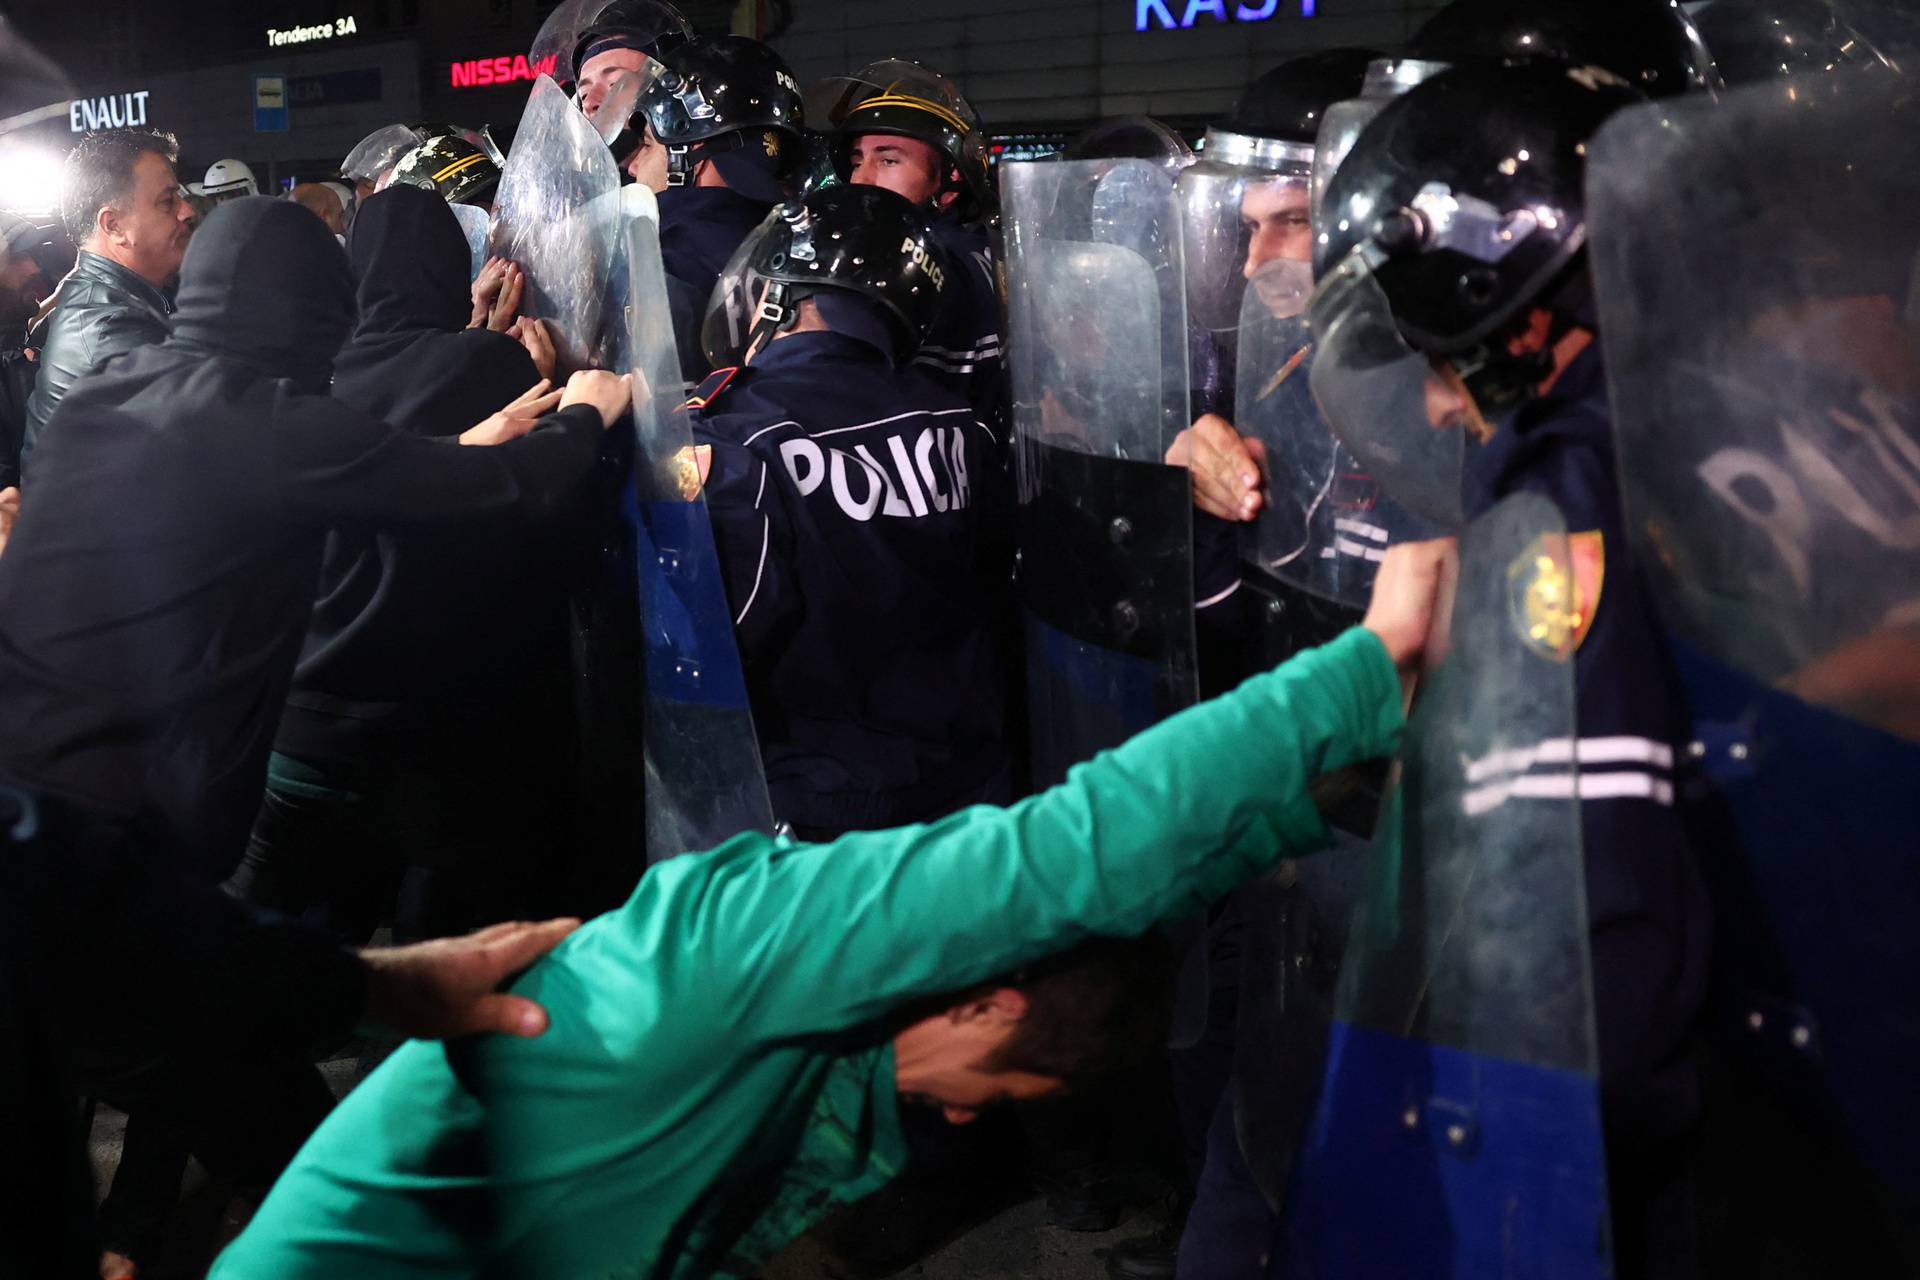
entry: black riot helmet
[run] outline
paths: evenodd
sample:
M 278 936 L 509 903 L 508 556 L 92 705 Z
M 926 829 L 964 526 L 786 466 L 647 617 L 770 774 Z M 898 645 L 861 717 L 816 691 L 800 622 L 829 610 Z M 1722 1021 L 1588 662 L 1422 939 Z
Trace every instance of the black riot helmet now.
M 948 77 L 915 61 L 884 58 L 851 75 L 826 82 L 814 91 L 822 108 L 817 123 L 833 130 L 832 149 L 835 169 L 843 181 L 852 179 L 851 151 L 855 137 L 876 134 L 913 138 L 942 151 L 948 163 L 940 194 L 956 193 L 960 215 L 970 219 L 990 216 L 996 204 L 989 168 L 988 144 L 977 113 Z
M 692 26 L 681 12 L 667 0 L 564 0 L 544 21 L 528 57 L 536 72 L 544 72 L 565 88 L 575 84 L 585 63 L 596 54 L 611 49 L 633 49 L 652 59 L 685 43 L 692 37 Z
M 946 269 L 932 241 L 924 211 L 890 190 L 870 185 L 836 184 L 777 208 L 743 244 L 722 274 L 711 296 L 703 329 L 703 350 L 716 367 L 745 361 L 798 318 L 798 303 L 816 297 L 831 327 L 859 329 L 870 317 L 878 331 L 871 337 L 896 357 L 917 348 L 935 319 L 947 281 Z M 840 299 L 857 300 L 851 309 L 836 306 Z M 837 322 L 836 310 L 846 313 L 846 325 Z
M 431 138 L 402 155 L 392 166 L 386 185 L 407 184 L 433 191 L 450 204 L 490 202 L 503 170 L 492 154 L 456 132 Z
M 1243 93 L 1231 113 L 1207 128 L 1202 158 L 1217 163 L 1272 173 L 1310 164 L 1318 134 L 1329 106 L 1360 95 L 1369 64 L 1384 55 L 1368 49 L 1333 49 L 1293 58 L 1256 78 Z
M 1545 58 L 1603 67 L 1649 97 L 1662 97 L 1717 85 L 1708 45 L 1675 0 L 1453 0 L 1418 29 L 1409 47 L 1412 58 L 1450 63 L 1492 58 Z
M 405 155 L 438 140 L 452 138 L 462 141 L 469 148 L 483 152 L 496 170 L 504 168 L 505 156 L 486 125 L 476 129 L 443 122 L 413 122 L 387 125 L 375 130 L 359 141 L 341 162 L 340 172 L 348 182 L 380 182 Z
M 1393 328 L 1416 351 L 1449 357 L 1485 410 L 1507 408 L 1546 373 L 1506 354 L 1506 339 L 1536 306 L 1567 323 L 1580 304 L 1587 228 L 1583 192 L 1587 144 L 1608 117 L 1643 97 L 1600 68 L 1538 61 L 1463 65 L 1441 73 L 1394 100 L 1365 128 L 1330 183 L 1314 253 L 1316 326 L 1330 295 L 1355 289 L 1384 300 Z
M 1696 13 L 1695 19 L 1724 81 L 1734 86 L 1780 79 L 1822 75 L 1836 70 L 1873 68 L 1898 73 L 1897 64 L 1824 0 L 1714 0 Z
M 1062 158 L 1071 161 L 1121 159 L 1136 159 L 1148 161 L 1174 176 L 1194 161 L 1193 150 L 1181 135 L 1164 123 L 1149 116 L 1130 115 L 1101 119 L 1068 139 L 1061 152 Z
M 710 159 L 731 187 L 750 197 L 775 203 L 786 196 L 782 180 L 798 171 L 802 158 L 804 107 L 799 85 L 780 56 L 769 46 L 744 36 L 696 40 L 675 50 L 657 69 L 640 100 L 641 113 L 657 140 L 668 149 L 668 185 L 688 186 L 699 163 Z

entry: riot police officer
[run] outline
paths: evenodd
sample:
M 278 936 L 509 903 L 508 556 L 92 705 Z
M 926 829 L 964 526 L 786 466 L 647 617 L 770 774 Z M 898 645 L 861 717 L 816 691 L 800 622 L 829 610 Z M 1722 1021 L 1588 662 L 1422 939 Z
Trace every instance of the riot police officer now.
M 1318 129 L 1329 106 L 1358 92 L 1372 51 L 1340 49 L 1293 59 L 1255 79 L 1226 118 L 1209 127 L 1204 159 L 1180 176 L 1195 421 L 1169 447 L 1167 461 L 1189 467 L 1194 482 L 1196 557 L 1195 592 L 1204 635 L 1212 632 L 1210 685 L 1237 681 L 1247 660 L 1262 668 L 1283 655 L 1257 643 L 1251 655 L 1233 653 L 1272 611 L 1263 606 L 1286 591 L 1272 576 L 1281 556 L 1241 556 L 1242 542 L 1312 543 L 1295 559 L 1327 578 L 1321 559 L 1362 561 L 1356 580 L 1381 556 L 1395 521 L 1374 513 L 1378 495 L 1346 466 L 1342 492 L 1308 504 L 1313 514 L 1288 509 L 1286 488 L 1295 479 L 1328 470 L 1300 458 L 1299 435 L 1322 436 L 1299 381 L 1308 341 L 1300 316 L 1310 285 L 1308 191 Z M 1249 360 L 1247 404 L 1234 405 L 1241 345 L 1253 330 L 1277 336 Z M 1269 439 L 1282 456 L 1273 459 L 1278 495 L 1266 492 Z M 1368 533 L 1340 537 L 1335 520 L 1364 526 Z M 1258 536 L 1241 539 L 1230 524 L 1259 524 Z M 1349 598 L 1363 601 L 1365 582 L 1358 580 Z M 1247 598 L 1235 598 L 1248 581 L 1254 588 Z
M 1358 92 L 1374 51 L 1343 48 L 1292 59 L 1253 80 L 1230 113 L 1209 127 L 1201 160 L 1182 169 L 1176 183 L 1182 223 L 1193 425 L 1175 437 L 1166 460 L 1189 467 L 1193 481 L 1196 621 L 1204 686 L 1222 688 L 1335 634 L 1356 611 L 1390 542 L 1421 535 L 1332 438 L 1304 387 L 1311 342 L 1303 316 L 1312 267 L 1307 193 L 1319 127 L 1329 106 Z M 1272 1241 L 1291 1155 L 1309 1116 L 1307 1081 L 1315 1080 L 1329 1011 L 1320 976 L 1272 959 L 1306 954 L 1308 920 L 1343 916 L 1351 903 L 1328 898 L 1340 886 L 1266 881 L 1242 887 L 1210 916 L 1205 936 L 1205 1030 L 1171 1060 L 1185 1141 L 1197 1174 L 1175 1261 L 1172 1241 L 1149 1236 L 1114 1251 L 1127 1276 L 1171 1275 L 1211 1280 L 1255 1274 Z M 1340 817 L 1351 827 L 1370 819 L 1370 792 Z
M 931 232 L 948 265 L 947 306 L 915 359 L 927 374 L 965 394 L 996 431 L 1008 420 L 1008 393 L 1003 352 L 1003 309 L 992 230 L 998 208 L 988 164 L 988 144 L 978 114 L 952 81 L 934 69 L 907 60 L 887 59 L 870 64 L 841 83 L 829 120 L 834 169 L 844 182 L 886 187 L 928 211 Z
M 997 495 L 1001 445 L 964 400 L 922 375 L 911 359 L 938 314 L 951 279 L 920 212 L 903 198 L 870 185 L 835 185 L 781 209 L 743 248 L 736 268 L 715 289 L 706 324 L 706 348 L 718 368 L 689 403 L 696 442 L 712 449 L 706 491 L 776 816 L 808 838 L 935 818 L 971 802 L 1006 797 L 1009 783 L 995 638 L 1005 566 L 983 563 L 984 528 Z
M 625 171 L 658 193 L 660 248 L 685 373 L 694 380 L 708 371 L 698 352 L 698 319 L 717 279 L 743 241 L 790 192 L 790 182 L 800 161 L 804 106 L 797 81 L 773 48 L 745 37 L 727 36 L 693 42 L 670 53 L 671 65 L 659 71 L 644 88 L 632 125 L 636 146 Z
M 1392 101 L 1365 130 L 1331 182 L 1315 252 L 1313 389 L 1332 426 L 1393 493 L 1416 495 L 1436 518 L 1472 516 L 1512 493 L 1541 493 L 1559 508 L 1571 533 L 1571 604 L 1560 616 L 1574 650 L 1577 734 L 1572 744 L 1520 743 L 1508 767 L 1542 776 L 1515 781 L 1505 794 L 1578 795 L 1616 1258 L 1621 1274 L 1644 1274 L 1680 1260 L 1666 1239 L 1679 1149 L 1700 1104 L 1692 1038 L 1704 993 L 1708 913 L 1693 852 L 1675 810 L 1675 760 L 1687 731 L 1669 652 L 1624 540 L 1607 396 L 1585 256 L 1584 172 L 1587 144 L 1605 119 L 1640 96 L 1599 67 L 1543 62 L 1458 66 Z
M 535 40 L 529 59 L 535 66 L 546 68 L 560 86 L 571 89 L 580 108 L 589 115 L 595 114 L 610 94 L 617 94 L 621 86 L 644 73 L 662 53 L 680 47 L 693 37 L 692 26 L 676 7 L 665 0 L 569 0 L 548 16 Z

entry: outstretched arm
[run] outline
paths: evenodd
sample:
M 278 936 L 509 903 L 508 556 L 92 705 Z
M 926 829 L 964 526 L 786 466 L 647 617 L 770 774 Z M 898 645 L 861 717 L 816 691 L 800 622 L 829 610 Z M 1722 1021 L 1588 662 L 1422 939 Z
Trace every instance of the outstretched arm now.
M 831 843 L 752 857 L 750 835 L 686 865 L 670 861 L 654 870 L 656 893 L 689 892 L 684 932 L 692 963 L 713 966 L 716 996 L 736 1003 L 735 1019 L 766 1034 L 826 1030 L 867 1021 L 909 1000 L 982 980 L 1095 935 L 1137 935 L 1173 912 L 1201 908 L 1284 857 L 1312 852 L 1329 838 L 1307 790 L 1317 775 L 1392 751 L 1403 721 L 1401 672 L 1413 669 L 1424 646 L 1434 595 L 1450 544 L 1407 544 L 1384 563 L 1367 624 L 1077 767 L 1063 784 L 1009 808 L 975 807 L 935 823 L 891 831 L 851 834 Z

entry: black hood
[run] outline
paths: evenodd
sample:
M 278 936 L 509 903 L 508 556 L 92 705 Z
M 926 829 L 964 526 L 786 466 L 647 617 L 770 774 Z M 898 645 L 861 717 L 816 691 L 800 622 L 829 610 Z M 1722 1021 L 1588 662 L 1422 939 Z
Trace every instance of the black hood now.
M 355 314 L 352 280 L 345 257 L 323 223 L 304 207 L 269 197 L 246 197 L 220 204 L 193 237 L 182 267 L 170 346 L 229 357 L 271 377 L 289 378 L 311 393 L 324 392 L 330 379 L 333 359 L 353 326 Z
M 470 252 L 462 229 L 444 199 L 434 193 L 408 185 L 395 185 L 367 199 L 360 207 L 350 232 L 349 251 L 353 275 L 358 281 L 359 324 L 354 334 L 356 343 L 371 337 L 464 329 L 470 316 L 469 274 Z

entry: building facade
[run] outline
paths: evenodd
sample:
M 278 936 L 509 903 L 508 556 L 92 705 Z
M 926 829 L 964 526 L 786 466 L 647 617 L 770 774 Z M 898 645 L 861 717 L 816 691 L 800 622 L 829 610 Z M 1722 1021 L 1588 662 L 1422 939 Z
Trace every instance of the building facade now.
M 554 0 L 216 0 L 191 8 L 127 0 L 124 7 L 90 5 L 86 30 L 76 29 L 57 9 L 41 8 L 28 28 L 74 75 L 80 95 L 66 117 L 38 127 L 35 143 L 61 150 L 86 128 L 138 122 L 176 132 L 183 147 L 182 178 L 190 181 L 218 158 L 242 158 L 267 190 L 325 176 L 359 138 L 384 123 L 424 120 L 491 125 L 504 143 L 511 137 L 536 69 L 526 56 Z M 949 0 L 926 6 L 879 0 L 696 0 L 683 6 L 701 31 L 740 30 L 771 40 L 806 84 L 887 56 L 920 59 L 952 75 L 996 133 L 1057 136 L 1108 115 L 1151 114 L 1190 129 L 1228 108 L 1248 79 L 1293 54 L 1336 45 L 1393 48 L 1439 5 L 1429 0 Z

